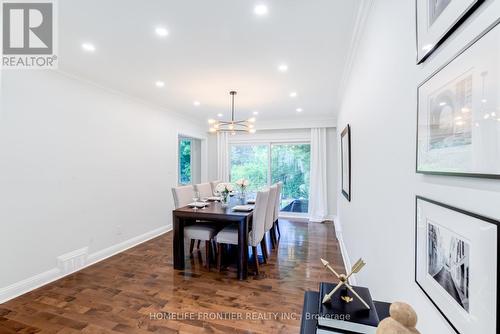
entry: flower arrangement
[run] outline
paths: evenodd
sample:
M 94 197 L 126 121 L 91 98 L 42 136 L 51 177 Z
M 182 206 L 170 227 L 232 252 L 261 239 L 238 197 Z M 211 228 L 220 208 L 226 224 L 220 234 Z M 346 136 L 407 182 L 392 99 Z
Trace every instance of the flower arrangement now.
M 248 187 L 250 183 L 249 180 L 245 179 L 240 179 L 236 181 L 236 184 L 239 188 L 240 186 L 241 191 L 244 192 L 244 190 Z
M 240 179 L 235 182 L 236 184 L 240 189 L 240 199 L 244 199 L 245 197 L 245 191 L 249 184 L 250 184 L 249 180 L 245 179 Z
M 223 207 L 227 207 L 228 205 L 230 193 L 234 191 L 234 186 L 230 183 L 220 183 L 216 186 L 215 191 L 216 193 L 220 194 L 220 200 Z
M 228 194 L 233 191 L 234 191 L 234 188 L 232 184 L 230 183 L 219 183 L 216 187 L 215 191 L 218 193 L 224 194 L 224 193 Z

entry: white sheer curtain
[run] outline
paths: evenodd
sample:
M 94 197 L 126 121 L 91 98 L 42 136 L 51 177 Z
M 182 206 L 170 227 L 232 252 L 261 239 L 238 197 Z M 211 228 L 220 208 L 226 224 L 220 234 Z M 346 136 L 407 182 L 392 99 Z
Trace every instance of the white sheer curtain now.
M 320 222 L 326 220 L 328 215 L 327 184 L 327 143 L 326 128 L 311 128 L 311 150 L 310 173 L 310 178 L 309 211 L 310 221 Z
M 217 133 L 217 178 L 225 182 L 229 182 L 229 146 L 228 133 L 223 132 L 221 133 Z

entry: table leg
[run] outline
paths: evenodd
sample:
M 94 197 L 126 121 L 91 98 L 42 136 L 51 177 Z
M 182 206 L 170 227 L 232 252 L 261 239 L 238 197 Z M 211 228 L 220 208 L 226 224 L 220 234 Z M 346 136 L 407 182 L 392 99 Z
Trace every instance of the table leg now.
M 244 219 L 240 221 L 239 225 L 238 234 L 238 279 L 243 280 L 247 279 L 248 271 L 247 265 L 248 261 L 248 227 L 249 223 L 248 218 L 244 218 Z
M 174 269 L 181 270 L 185 269 L 184 248 L 184 221 L 181 217 L 177 217 L 174 212 L 173 217 L 173 224 L 174 234 L 173 247 L 174 265 Z

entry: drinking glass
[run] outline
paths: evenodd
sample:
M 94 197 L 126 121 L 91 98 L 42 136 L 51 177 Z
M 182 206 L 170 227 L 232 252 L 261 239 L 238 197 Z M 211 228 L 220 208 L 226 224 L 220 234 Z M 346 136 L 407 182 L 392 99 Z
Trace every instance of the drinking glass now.
M 194 204 L 194 208 L 192 209 L 196 210 L 199 208 L 196 205 L 198 201 L 200 196 L 199 192 L 195 192 L 192 199 L 193 199 Z
M 208 197 L 204 197 L 201 199 L 203 203 L 203 208 L 201 209 L 205 209 L 207 205 Z

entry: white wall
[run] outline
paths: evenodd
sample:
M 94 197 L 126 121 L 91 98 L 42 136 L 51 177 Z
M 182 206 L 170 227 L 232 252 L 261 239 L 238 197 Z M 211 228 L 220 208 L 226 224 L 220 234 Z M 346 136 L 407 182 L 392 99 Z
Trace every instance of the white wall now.
M 238 134 L 229 138 L 230 143 L 241 142 L 253 143 L 264 142 L 305 141 L 310 141 L 310 129 L 302 128 L 281 128 L 283 129 L 265 130 L 259 130 L 254 134 Z M 328 143 L 327 150 L 327 166 L 328 174 L 327 178 L 328 194 L 328 214 L 331 218 L 335 218 L 337 211 L 337 149 L 336 128 L 327 128 L 327 139 Z M 210 156 L 212 155 L 216 156 L 217 152 L 217 144 L 215 135 L 209 135 L 208 144 L 208 151 Z M 208 175 L 213 179 L 217 178 L 216 166 L 216 162 L 209 162 L 208 171 Z
M 132 244 L 167 230 L 171 223 L 172 196 L 171 187 L 177 185 L 177 132 L 202 138 L 206 129 L 167 111 L 148 106 L 132 99 L 52 71 L 10 71 L 3 72 L 1 97 L 0 130 L 0 301 L 33 285 L 40 284 L 57 276 L 55 257 L 88 246 L 89 260 L 94 261 Z
M 419 317 L 419 328 L 422 333 L 455 333 L 414 282 L 414 251 L 415 195 L 421 195 L 468 210 L 496 218 L 500 218 L 500 181 L 450 177 L 416 175 L 415 170 L 415 146 L 417 85 L 460 49 L 496 18 L 500 17 L 499 2 L 487 1 L 476 15 L 461 29 L 433 56 L 422 66 L 416 66 L 415 31 L 415 0 L 378 0 L 373 3 L 358 49 L 350 79 L 346 88 L 338 121 L 339 132 L 348 122 L 352 128 L 352 202 L 348 202 L 343 196 L 339 196 L 338 215 L 343 231 L 343 238 L 351 261 L 363 256 L 367 265 L 357 277 L 357 284 L 369 287 L 375 299 L 390 301 L 401 300 L 408 302 L 414 306 Z

